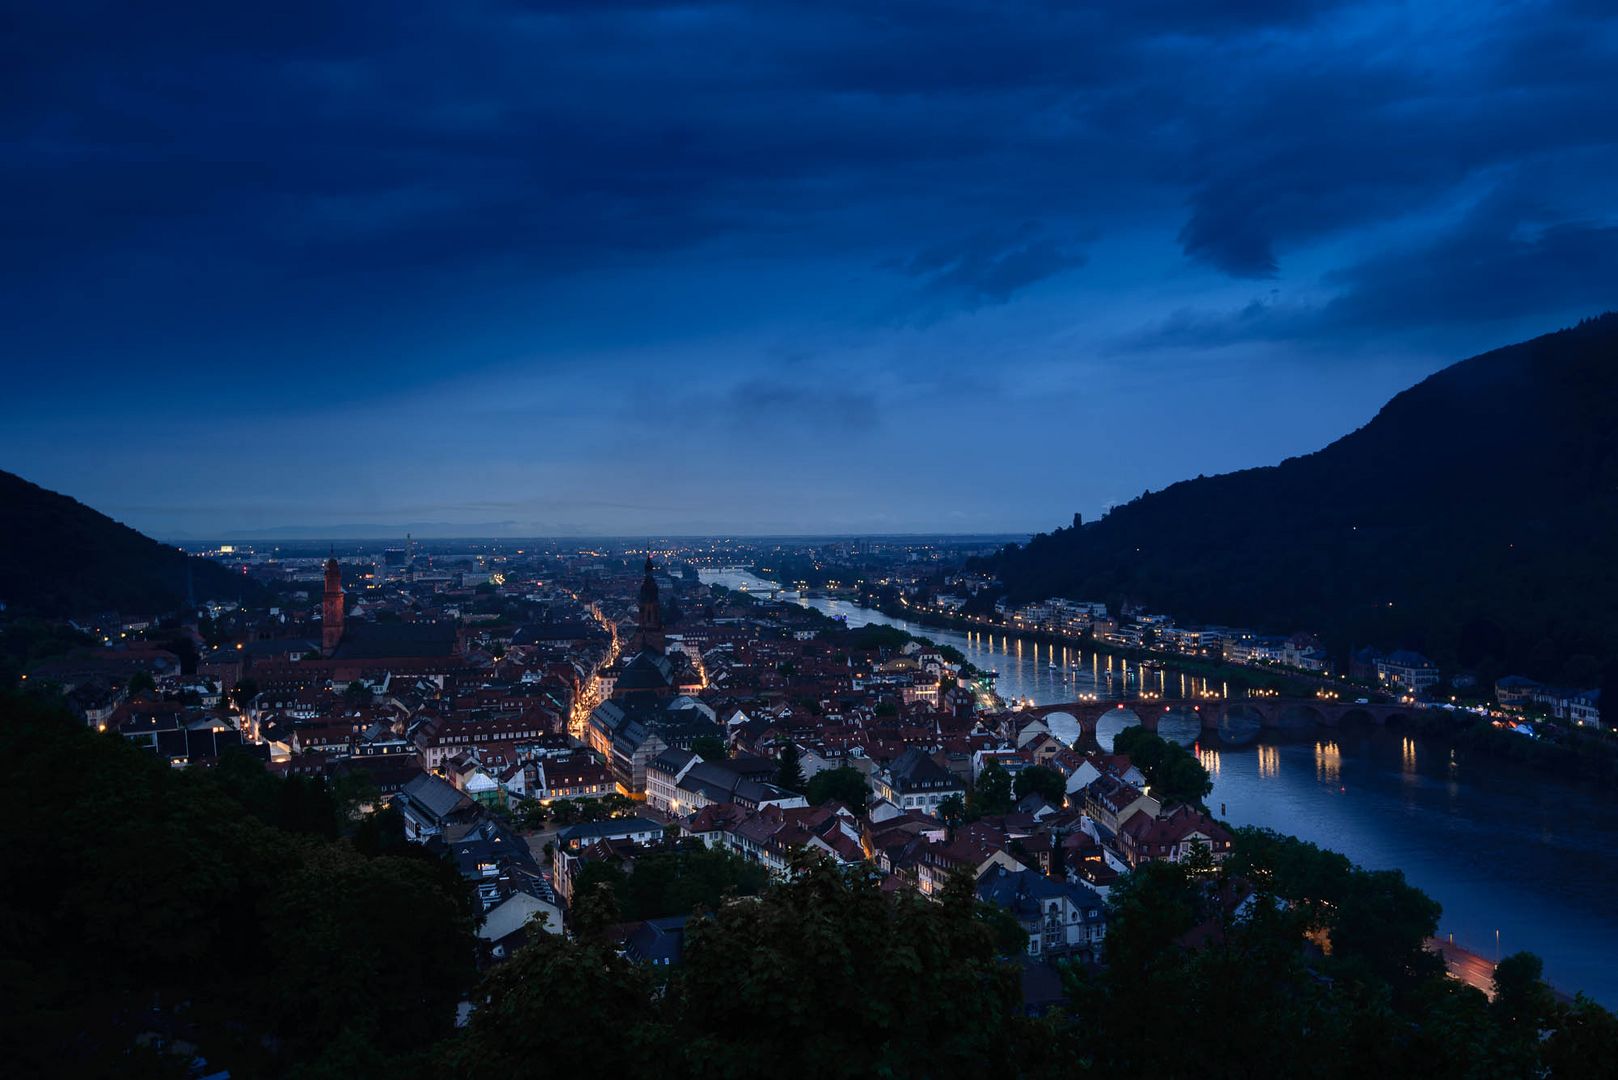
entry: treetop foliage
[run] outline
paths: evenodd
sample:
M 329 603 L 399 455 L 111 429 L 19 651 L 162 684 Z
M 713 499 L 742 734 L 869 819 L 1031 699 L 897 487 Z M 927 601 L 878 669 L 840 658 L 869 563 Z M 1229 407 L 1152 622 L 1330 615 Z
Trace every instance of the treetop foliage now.
M 1038 1018 L 1025 1013 L 1018 961 L 1027 933 L 1010 912 L 985 909 L 962 873 L 933 898 L 884 888 L 874 870 L 803 853 L 783 882 L 727 854 L 686 849 L 641 855 L 630 873 L 591 866 L 577 884 L 570 938 L 542 932 L 473 987 L 471 894 L 452 866 L 405 842 L 395 814 L 347 823 L 343 793 L 285 784 L 238 758 L 211 770 L 176 771 L 112 735 L 94 735 L 61 714 L 14 693 L 0 699 L 0 755 L 15 768 L 0 793 L 11 872 L 0 878 L 1 977 L 8 1007 L 0 1017 L 0 1044 L 20 1075 L 184 1075 L 190 1060 L 144 1047 L 146 1034 L 187 1042 L 235 1076 L 520 1076 L 541 1072 L 719 1078 L 759 1075 L 855 1077 L 1287 1076 L 1596 1077 L 1618 1056 L 1618 1019 L 1587 1000 L 1561 1005 L 1544 988 L 1537 959 L 1517 955 L 1498 967 L 1495 1000 L 1448 978 L 1425 946 L 1440 909 L 1397 873 L 1362 871 L 1337 854 L 1271 832 L 1242 829 L 1226 862 L 1148 863 L 1113 887 L 1103 968 L 1065 967 L 1063 1000 Z M 641 968 L 622 957 L 610 928 L 620 920 L 690 913 L 681 966 Z M 467 1027 L 452 1026 L 463 995 L 474 1005 Z
M 19 1075 L 127 1074 L 139 1035 L 153 1031 L 187 1039 L 240 1077 L 283 1075 L 297 1067 L 342 1069 L 364 1057 L 395 1063 L 423 1053 L 452 1029 L 455 1005 L 473 975 L 472 901 L 453 867 L 410 846 L 409 854 L 368 854 L 353 842 L 335 838 L 335 799 L 270 777 L 251 759 L 228 761 L 216 770 L 175 770 L 114 734 L 95 735 L 66 715 L 17 693 L 0 696 L 0 758 L 9 766 L 0 806 L 6 817 L 9 874 L 0 875 L 0 921 L 8 938 L 0 973 L 8 1005 L 0 1022 L 0 1042 Z M 370 835 L 369 849 L 405 850 Z M 176 1063 L 155 1056 L 148 1063 L 157 1074 Z
M 1153 796 L 1166 806 L 1180 804 L 1203 807 L 1203 799 L 1212 791 L 1212 778 L 1192 753 L 1184 747 L 1138 725 L 1124 729 L 1114 739 L 1114 751 L 1129 756 L 1132 763 L 1145 775 Z

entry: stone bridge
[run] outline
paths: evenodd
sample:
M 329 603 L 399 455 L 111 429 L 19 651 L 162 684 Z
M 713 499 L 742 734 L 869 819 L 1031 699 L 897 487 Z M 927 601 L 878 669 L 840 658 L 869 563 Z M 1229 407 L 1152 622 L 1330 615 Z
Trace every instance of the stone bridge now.
M 1111 700 L 1088 700 L 1024 708 L 1001 714 L 1011 737 L 1032 719 L 1046 720 L 1060 713 L 1075 722 L 1081 731 L 1081 742 L 1094 741 L 1100 720 L 1112 713 L 1127 723 L 1137 722 L 1154 733 L 1164 717 L 1197 721 L 1204 732 L 1214 733 L 1256 728 L 1263 730 L 1302 729 L 1317 727 L 1335 728 L 1359 724 L 1377 727 L 1406 720 L 1412 711 L 1408 705 L 1346 702 L 1312 697 L 1268 697 L 1233 699 L 1168 699 L 1154 696 Z

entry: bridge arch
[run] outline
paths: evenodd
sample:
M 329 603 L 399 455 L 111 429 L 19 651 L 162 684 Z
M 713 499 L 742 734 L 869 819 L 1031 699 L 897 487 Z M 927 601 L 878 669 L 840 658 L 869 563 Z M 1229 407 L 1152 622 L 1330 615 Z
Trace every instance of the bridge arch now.
M 1106 750 L 1111 751 L 1116 736 L 1127 728 L 1145 724 L 1150 728 L 1155 728 L 1155 717 L 1149 725 L 1134 707 L 1119 704 L 1100 714 L 1096 720 L 1095 731 L 1097 740 Z
M 1273 710 L 1271 726 L 1287 729 L 1299 729 L 1327 725 L 1328 721 L 1327 715 L 1320 707 L 1304 702 L 1289 702 Z
M 1338 714 L 1338 725 L 1345 728 L 1356 727 L 1379 726 L 1384 720 L 1368 708 L 1355 706 L 1344 709 Z
M 1194 744 L 1201 736 L 1204 726 L 1200 703 L 1182 700 L 1163 701 L 1154 711 L 1158 713 L 1156 730 L 1164 739 L 1188 746 Z
M 1076 744 L 1082 736 L 1084 726 L 1074 713 L 1061 709 L 1057 709 L 1043 713 L 1043 719 L 1052 736 L 1064 743 L 1070 745 Z
M 1222 741 L 1240 744 L 1256 740 L 1266 725 L 1266 714 L 1254 705 L 1240 701 L 1232 701 L 1225 704 L 1218 721 L 1217 730 Z

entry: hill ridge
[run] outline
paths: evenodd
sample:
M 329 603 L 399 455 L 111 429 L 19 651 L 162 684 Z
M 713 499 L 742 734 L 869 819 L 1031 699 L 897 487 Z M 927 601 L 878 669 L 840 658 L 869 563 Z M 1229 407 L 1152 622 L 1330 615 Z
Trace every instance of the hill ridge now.
M 1317 630 L 1341 659 L 1353 644 L 1419 648 L 1448 666 L 1557 679 L 1618 655 L 1618 628 L 1606 613 L 1618 608 L 1618 577 L 1606 566 L 1618 537 L 1618 313 L 1610 312 L 1525 342 L 1494 349 L 1443 368 L 1389 399 L 1368 422 L 1317 450 L 1269 465 L 1180 481 L 1115 508 L 1099 521 L 1040 534 L 1024 546 L 1011 545 L 980 565 L 999 574 L 1014 602 L 1054 595 L 1144 603 L 1189 621 L 1249 625 L 1268 631 Z
M 169 613 L 184 605 L 188 584 L 196 599 L 236 599 L 258 593 L 258 584 L 216 563 L 159 542 L 69 496 L 45 488 L 8 471 L 0 470 L 0 598 L 9 613 L 61 617 L 111 610 L 149 614 Z

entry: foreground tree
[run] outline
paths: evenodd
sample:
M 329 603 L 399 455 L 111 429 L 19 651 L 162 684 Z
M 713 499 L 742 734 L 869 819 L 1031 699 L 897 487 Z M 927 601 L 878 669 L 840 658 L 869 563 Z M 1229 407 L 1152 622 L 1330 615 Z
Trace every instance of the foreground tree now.
M 824 1077 L 1018 1075 L 1021 1056 L 1034 1054 L 1038 1028 L 1022 1016 L 1016 969 L 996 959 L 1005 926 L 985 917 L 966 878 L 950 882 L 939 902 L 883 892 L 872 874 L 807 854 L 796 862 L 791 881 L 776 884 L 756 900 L 728 903 L 688 925 L 683 968 L 655 974 L 624 962 L 611 945 L 591 935 L 574 941 L 542 934 L 478 988 L 471 1024 L 442 1054 L 445 1067 L 474 1076 L 527 1075 L 542 1061 L 546 1071 L 715 1078 L 756 1078 L 764 1061 L 776 1075 Z
M 792 881 L 775 886 L 760 902 L 732 904 L 689 926 L 680 1000 L 680 1029 L 690 1034 L 688 1061 L 708 1076 L 756 1077 L 759 1061 L 771 1061 L 790 1075 L 811 1067 L 821 1076 L 931 1076 L 1008 1073 L 1023 1025 L 1016 971 L 998 962 L 996 932 L 979 916 L 969 879 L 952 881 L 937 904 L 913 894 L 885 895 L 873 874 L 861 868 L 842 869 L 824 859 L 806 855 L 795 864 Z
M 0 1048 L 18 1075 L 124 1075 L 148 1033 L 189 1041 L 213 1064 L 242 1077 L 312 1073 L 377 1074 L 399 1066 L 451 1032 L 456 1001 L 471 981 L 474 938 L 470 896 L 452 866 L 421 854 L 369 856 L 354 843 L 277 825 L 286 805 L 279 782 L 240 764 L 179 772 L 115 735 L 95 735 L 65 715 L 17 695 L 0 695 L 0 758 L 9 770 L 0 798 L 7 825 L 6 862 L 13 872 L 0 876 L 0 924 L 7 934 L 0 970 Z M 182 1071 L 189 1062 L 158 1058 L 149 1063 Z
M 656 997 L 648 971 L 623 959 L 611 945 L 594 941 L 578 941 L 539 932 L 511 960 L 492 971 L 476 989 L 470 1023 L 440 1054 L 443 1075 L 475 1077 L 509 1077 L 541 1074 L 560 1076 L 669 1076 L 669 1054 L 676 1043 L 662 1019 L 663 1003 Z

